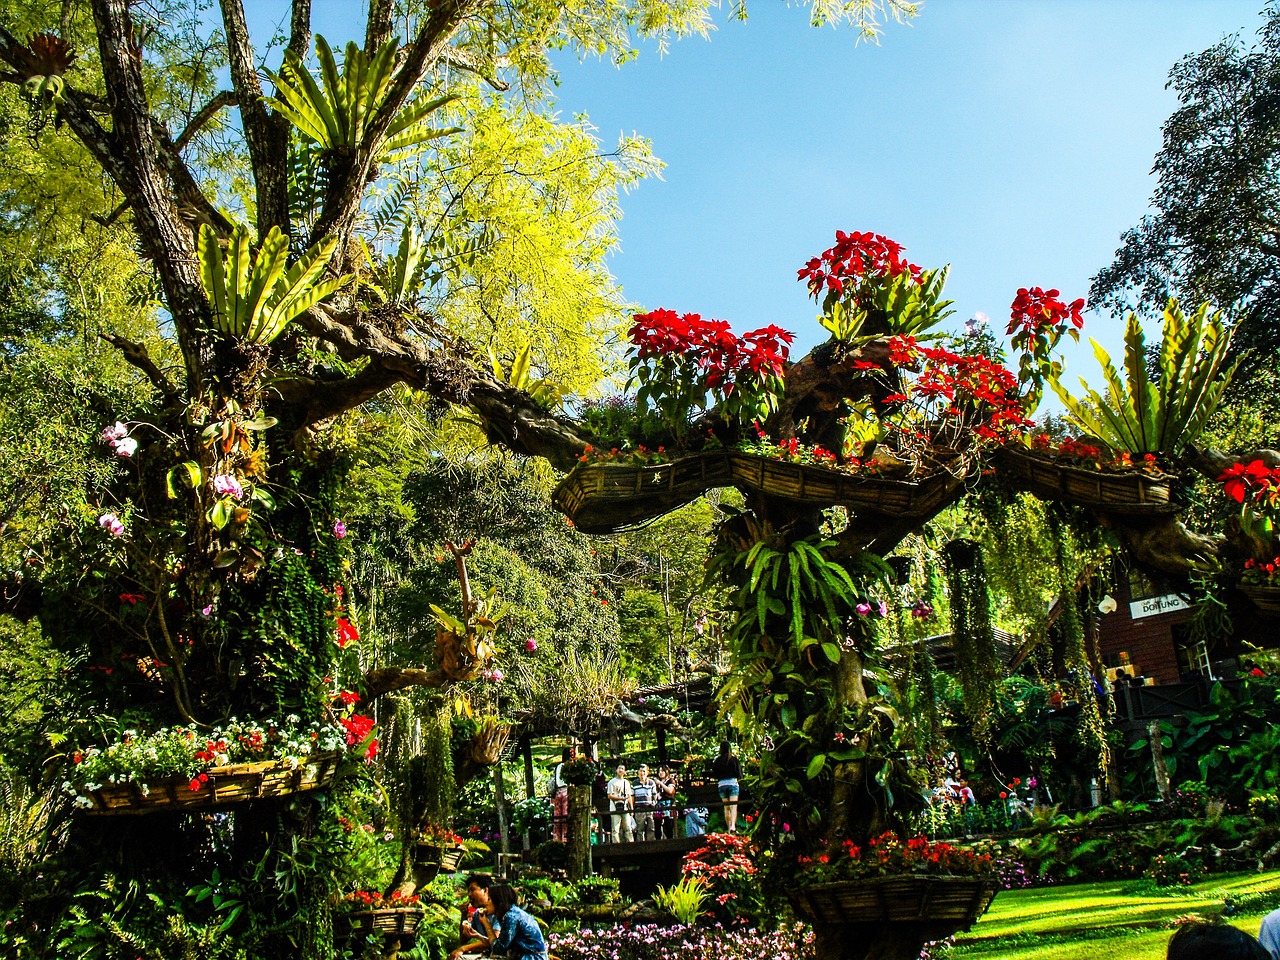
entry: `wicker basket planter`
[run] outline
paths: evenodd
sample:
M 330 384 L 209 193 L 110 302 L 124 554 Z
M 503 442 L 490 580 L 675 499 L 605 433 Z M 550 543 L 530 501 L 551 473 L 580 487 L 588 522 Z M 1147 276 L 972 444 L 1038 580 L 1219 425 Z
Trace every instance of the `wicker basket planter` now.
M 424 911 L 418 907 L 399 907 L 354 912 L 337 916 L 334 923 L 334 932 L 339 944 L 346 944 L 351 938 L 381 933 L 385 940 L 399 940 L 401 950 L 413 946 L 417 929 L 424 916 Z
M 1177 508 L 1172 501 L 1172 486 L 1176 478 L 1168 475 L 1155 476 L 1136 470 L 1121 472 L 1106 472 L 1065 464 L 1052 458 L 1036 454 L 1019 446 L 1006 446 L 997 453 L 996 460 L 1000 470 L 1019 479 L 1023 488 L 1040 498 L 1063 500 L 1094 508 L 1133 514 L 1149 515 L 1176 512 Z
M 1275 616 L 1280 616 L 1280 584 L 1241 584 L 1239 588 L 1254 604 L 1258 609 L 1264 613 Z
M 640 466 L 605 464 L 579 464 L 556 488 L 552 500 L 583 532 L 595 534 L 616 532 L 664 514 L 690 502 L 711 488 L 733 485 L 749 491 L 822 506 L 840 505 L 907 517 L 929 517 L 951 497 L 962 481 L 943 468 L 917 481 L 884 479 L 870 474 L 853 474 L 822 466 L 789 462 L 748 454 L 716 451 L 687 456 L 668 464 Z
M 94 806 L 85 808 L 85 813 L 101 815 L 129 815 L 163 811 L 216 808 L 251 800 L 279 796 L 323 788 L 334 780 L 340 760 L 338 752 L 318 755 L 295 764 L 285 761 L 268 761 L 211 768 L 206 771 L 208 778 L 198 791 L 191 791 L 189 778 L 170 777 L 141 784 L 133 783 L 105 786 L 86 795 Z
M 414 857 L 415 863 L 425 865 L 436 864 L 443 870 L 452 872 L 458 869 L 466 852 L 466 847 L 454 845 L 444 846 L 419 841 L 415 844 Z
M 789 500 L 826 506 L 843 506 L 903 517 L 927 517 L 936 512 L 960 486 L 962 479 L 942 468 L 917 480 L 884 479 L 873 474 L 853 474 L 818 465 L 795 463 L 746 454 L 730 454 L 733 484 L 741 488 Z
M 798 887 L 787 893 L 797 914 L 810 921 L 838 924 L 873 923 L 897 923 L 928 924 L 931 930 L 949 928 L 942 936 L 969 928 L 988 908 L 998 889 L 995 877 L 957 877 L 904 875 L 825 883 Z
M 580 464 L 564 478 L 553 493 L 553 503 L 583 532 L 593 534 L 612 533 L 660 516 L 694 500 L 710 488 L 730 485 L 732 481 L 728 458 L 722 450 L 703 454 L 692 454 L 667 464 L 649 465 Z

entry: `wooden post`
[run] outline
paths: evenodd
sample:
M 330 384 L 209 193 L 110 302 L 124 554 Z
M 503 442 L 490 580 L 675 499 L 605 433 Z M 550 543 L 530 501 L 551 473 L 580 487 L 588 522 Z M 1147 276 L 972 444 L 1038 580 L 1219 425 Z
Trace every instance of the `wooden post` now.
M 1168 803 L 1171 799 L 1171 791 L 1168 770 L 1163 754 L 1162 734 L 1160 721 L 1151 721 L 1148 727 L 1148 740 L 1152 754 L 1157 790 L 1162 801 Z
M 578 880 L 591 875 L 590 818 L 592 807 L 592 785 L 570 784 L 568 788 L 568 823 L 567 844 L 568 850 L 567 875 L 570 880 Z
M 522 749 L 526 792 L 526 798 L 531 798 L 535 795 L 537 788 L 534 774 L 531 736 L 526 732 L 522 739 Z M 525 852 L 531 849 L 531 837 L 527 830 L 522 836 L 521 841 L 522 848 Z
M 501 852 L 505 854 L 510 853 L 509 831 L 505 808 L 505 788 L 503 774 L 503 765 L 501 760 L 493 766 L 494 774 L 495 800 L 499 831 Z

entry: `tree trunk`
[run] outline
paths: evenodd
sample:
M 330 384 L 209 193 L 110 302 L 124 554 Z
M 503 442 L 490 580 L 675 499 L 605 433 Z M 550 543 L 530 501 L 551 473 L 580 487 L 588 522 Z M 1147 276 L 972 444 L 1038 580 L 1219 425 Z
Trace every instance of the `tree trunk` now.
M 567 844 L 568 852 L 567 875 L 570 880 L 577 880 L 589 876 L 591 871 L 590 830 L 590 817 L 592 806 L 592 786 L 572 784 L 568 788 L 568 823 Z

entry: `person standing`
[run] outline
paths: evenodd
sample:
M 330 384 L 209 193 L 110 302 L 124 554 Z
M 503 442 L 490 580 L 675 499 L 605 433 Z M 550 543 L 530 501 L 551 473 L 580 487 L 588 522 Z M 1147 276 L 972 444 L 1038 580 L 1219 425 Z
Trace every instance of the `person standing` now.
M 493 945 L 494 949 L 510 960 L 548 960 L 547 946 L 537 920 L 517 905 L 517 894 L 514 888 L 506 884 L 499 884 L 490 888 L 490 912 L 494 921 L 501 926 Z
M 563 750 L 561 762 L 555 766 L 552 777 L 551 794 L 554 809 L 553 818 L 553 834 L 554 840 L 561 842 L 567 841 L 568 833 L 568 784 L 564 776 L 565 766 L 575 758 L 575 748 L 570 747 Z
M 633 799 L 636 823 L 635 832 L 635 839 L 643 841 L 656 839 L 654 814 L 658 798 L 658 786 L 656 781 L 650 777 L 649 767 L 643 763 L 639 768 L 638 778 L 633 785 Z
M 717 781 L 718 792 L 723 805 L 727 833 L 736 833 L 737 810 L 737 802 L 739 795 L 739 782 L 742 775 L 740 762 L 732 751 L 732 746 L 728 740 L 721 742 L 718 756 L 711 766 L 711 774 Z
M 672 775 L 669 765 L 661 764 L 658 769 L 658 775 L 656 779 L 658 791 L 657 809 L 654 816 L 657 835 L 659 839 L 674 839 L 676 835 L 676 818 L 677 812 L 674 807 L 674 799 L 677 788 L 677 781 Z
M 634 838 L 630 822 L 631 813 L 634 806 L 634 797 L 631 783 L 626 774 L 626 765 L 619 763 L 614 776 L 606 785 L 606 795 L 611 809 L 611 839 L 613 843 L 632 842 Z

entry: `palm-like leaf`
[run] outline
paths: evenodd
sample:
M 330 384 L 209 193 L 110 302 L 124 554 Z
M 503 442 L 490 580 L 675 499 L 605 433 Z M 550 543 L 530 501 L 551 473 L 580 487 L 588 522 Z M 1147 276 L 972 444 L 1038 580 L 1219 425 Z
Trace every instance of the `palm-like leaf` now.
M 347 45 L 342 66 L 339 70 L 331 48 L 322 36 L 315 38 L 320 80 L 319 84 L 295 54 L 287 53 L 279 74 L 269 74 L 276 85 L 277 94 L 267 101 L 307 138 L 326 151 L 353 150 L 363 142 L 369 122 L 381 108 L 394 77 L 397 45 L 394 39 L 380 46 L 371 56 L 352 42 Z M 452 95 L 434 99 L 423 96 L 403 108 L 391 122 L 374 151 L 378 157 L 420 145 L 432 139 L 459 131 L 456 127 L 433 129 L 424 124 L 426 117 L 455 99 Z
M 261 243 L 256 259 L 251 257 L 249 230 L 238 226 L 224 255 L 213 229 L 202 224 L 197 244 L 201 262 L 201 276 L 213 313 L 214 328 L 225 335 L 237 337 L 253 343 L 269 343 L 282 332 L 292 319 L 349 282 L 354 277 L 319 279 L 336 249 L 336 238 L 327 238 L 313 246 L 287 271 L 288 238 L 274 226 Z
M 1239 362 L 1223 369 L 1233 333 L 1224 327 L 1220 314 L 1210 316 L 1207 303 L 1188 317 L 1171 298 L 1164 312 L 1163 337 L 1158 359 L 1160 383 L 1153 383 L 1148 373 L 1145 337 L 1136 315 L 1129 315 L 1125 336 L 1125 376 L 1122 380 L 1108 353 L 1095 341 L 1091 341 L 1107 387 L 1105 398 L 1081 379 L 1084 395 L 1079 399 L 1072 397 L 1055 377 L 1052 386 L 1068 410 L 1068 416 L 1079 428 L 1116 450 L 1176 456 L 1195 440 L 1218 406 Z

